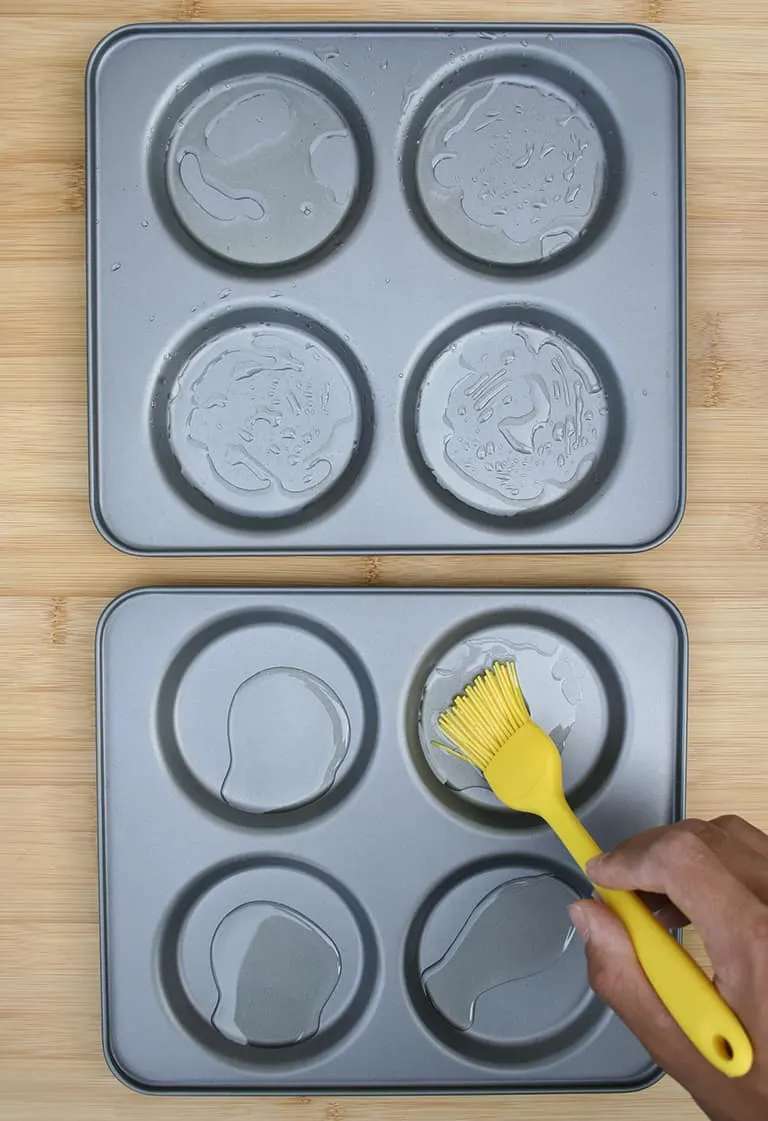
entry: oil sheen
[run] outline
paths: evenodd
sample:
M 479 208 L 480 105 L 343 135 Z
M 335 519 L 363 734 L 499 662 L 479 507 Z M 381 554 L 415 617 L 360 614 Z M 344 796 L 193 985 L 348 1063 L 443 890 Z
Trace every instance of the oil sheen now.
M 211 965 L 218 993 L 218 1000 L 212 1016 L 213 1026 L 233 1042 L 269 1047 L 288 1046 L 315 1036 L 320 1027 L 322 1013 L 337 985 L 341 974 L 341 958 L 337 947 L 328 935 L 304 915 L 284 905 L 268 901 L 254 901 L 240 906 L 226 915 L 215 931 L 211 946 Z
M 462 1031 L 469 1031 L 474 1023 L 478 1004 L 484 995 L 499 987 L 543 973 L 553 967 L 567 951 L 574 934 L 566 906 L 577 898 L 576 894 L 559 879 L 547 874 L 512 880 L 491 891 L 471 911 L 443 956 L 424 970 L 421 978 L 426 992 L 436 1009 L 455 1027 Z

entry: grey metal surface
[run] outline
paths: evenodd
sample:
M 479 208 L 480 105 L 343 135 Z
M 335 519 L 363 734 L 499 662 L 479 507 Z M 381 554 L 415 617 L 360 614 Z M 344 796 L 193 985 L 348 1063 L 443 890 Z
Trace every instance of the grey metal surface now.
M 115 32 L 94 51 L 87 79 L 91 488 L 95 524 L 115 546 L 138 553 L 633 550 L 654 546 L 676 527 L 684 505 L 684 176 L 683 71 L 673 47 L 653 30 L 618 26 L 221 26 L 140 26 Z
M 676 608 L 654 593 L 626 591 L 384 590 L 155 590 L 128 593 L 106 609 L 98 630 L 97 677 L 104 1044 L 115 1074 L 137 1088 L 152 1091 L 300 1092 L 633 1089 L 652 1081 L 657 1071 L 639 1042 L 588 990 L 583 950 L 571 927 L 565 906 L 591 889 L 543 824 L 500 807 L 477 775 L 439 767 L 433 756 L 434 712 L 495 657 L 514 657 L 535 717 L 560 744 L 570 800 L 603 847 L 679 816 L 683 811 L 687 658 L 685 626 Z

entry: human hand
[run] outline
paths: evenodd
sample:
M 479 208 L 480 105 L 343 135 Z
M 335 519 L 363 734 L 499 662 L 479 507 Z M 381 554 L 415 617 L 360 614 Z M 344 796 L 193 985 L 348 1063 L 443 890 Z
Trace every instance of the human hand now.
M 587 870 L 594 883 L 602 887 L 640 891 L 664 924 L 675 928 L 691 923 L 698 929 L 713 966 L 715 985 L 742 1021 L 752 1041 L 755 1055 L 752 1071 L 742 1078 L 730 1079 L 711 1066 L 683 1034 L 656 995 L 641 968 L 622 923 L 605 905 L 595 900 L 582 900 L 570 907 L 573 924 L 585 942 L 590 982 L 595 992 L 614 1009 L 645 1046 L 657 1063 L 689 1091 L 712 1121 L 765 1121 L 768 1116 L 768 837 L 739 817 L 725 816 L 710 822 L 691 820 L 645 832 L 589 863 Z

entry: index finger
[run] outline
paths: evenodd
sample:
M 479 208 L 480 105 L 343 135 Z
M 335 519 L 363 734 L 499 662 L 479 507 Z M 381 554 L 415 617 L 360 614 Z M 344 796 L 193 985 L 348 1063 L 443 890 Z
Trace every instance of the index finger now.
M 734 958 L 734 945 L 742 940 L 751 918 L 760 915 L 762 921 L 766 909 L 752 892 L 739 881 L 698 834 L 682 824 L 653 831 L 635 838 L 630 843 L 590 862 L 586 870 L 597 885 L 609 888 L 636 890 L 666 895 L 697 927 L 717 973 L 722 978 Z

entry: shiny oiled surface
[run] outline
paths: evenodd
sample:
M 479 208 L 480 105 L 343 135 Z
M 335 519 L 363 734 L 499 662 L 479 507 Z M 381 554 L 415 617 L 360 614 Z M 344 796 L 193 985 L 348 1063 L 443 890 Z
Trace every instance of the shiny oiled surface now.
M 753 0 L 549 0 L 545 13 L 551 19 L 648 21 L 672 37 L 682 54 L 688 71 L 689 184 L 689 507 L 676 537 L 650 555 L 570 558 L 137 559 L 118 554 L 100 540 L 89 519 L 87 494 L 84 324 L 83 68 L 91 47 L 108 30 L 125 22 L 168 19 L 541 19 L 542 6 L 532 0 L 309 0 L 303 3 L 243 0 L 0 0 L 0 199 L 0 596 L 0 1115 L 7 1121 L 121 1121 L 128 1118 L 315 1121 L 393 1121 L 408 1118 L 488 1121 L 517 1116 L 530 1121 L 631 1121 L 658 1117 L 695 1118 L 700 1113 L 670 1081 L 631 1097 L 220 1101 L 144 1099 L 120 1087 L 103 1066 L 99 1038 L 92 642 L 94 623 L 105 601 L 128 587 L 145 584 L 643 584 L 672 596 L 686 614 L 692 637 L 689 810 L 698 816 L 736 810 L 768 829 L 768 754 L 763 726 L 768 627 L 768 379 L 764 366 L 768 340 L 768 207 L 765 200 L 768 155 L 763 140 L 768 124 L 768 7 Z

